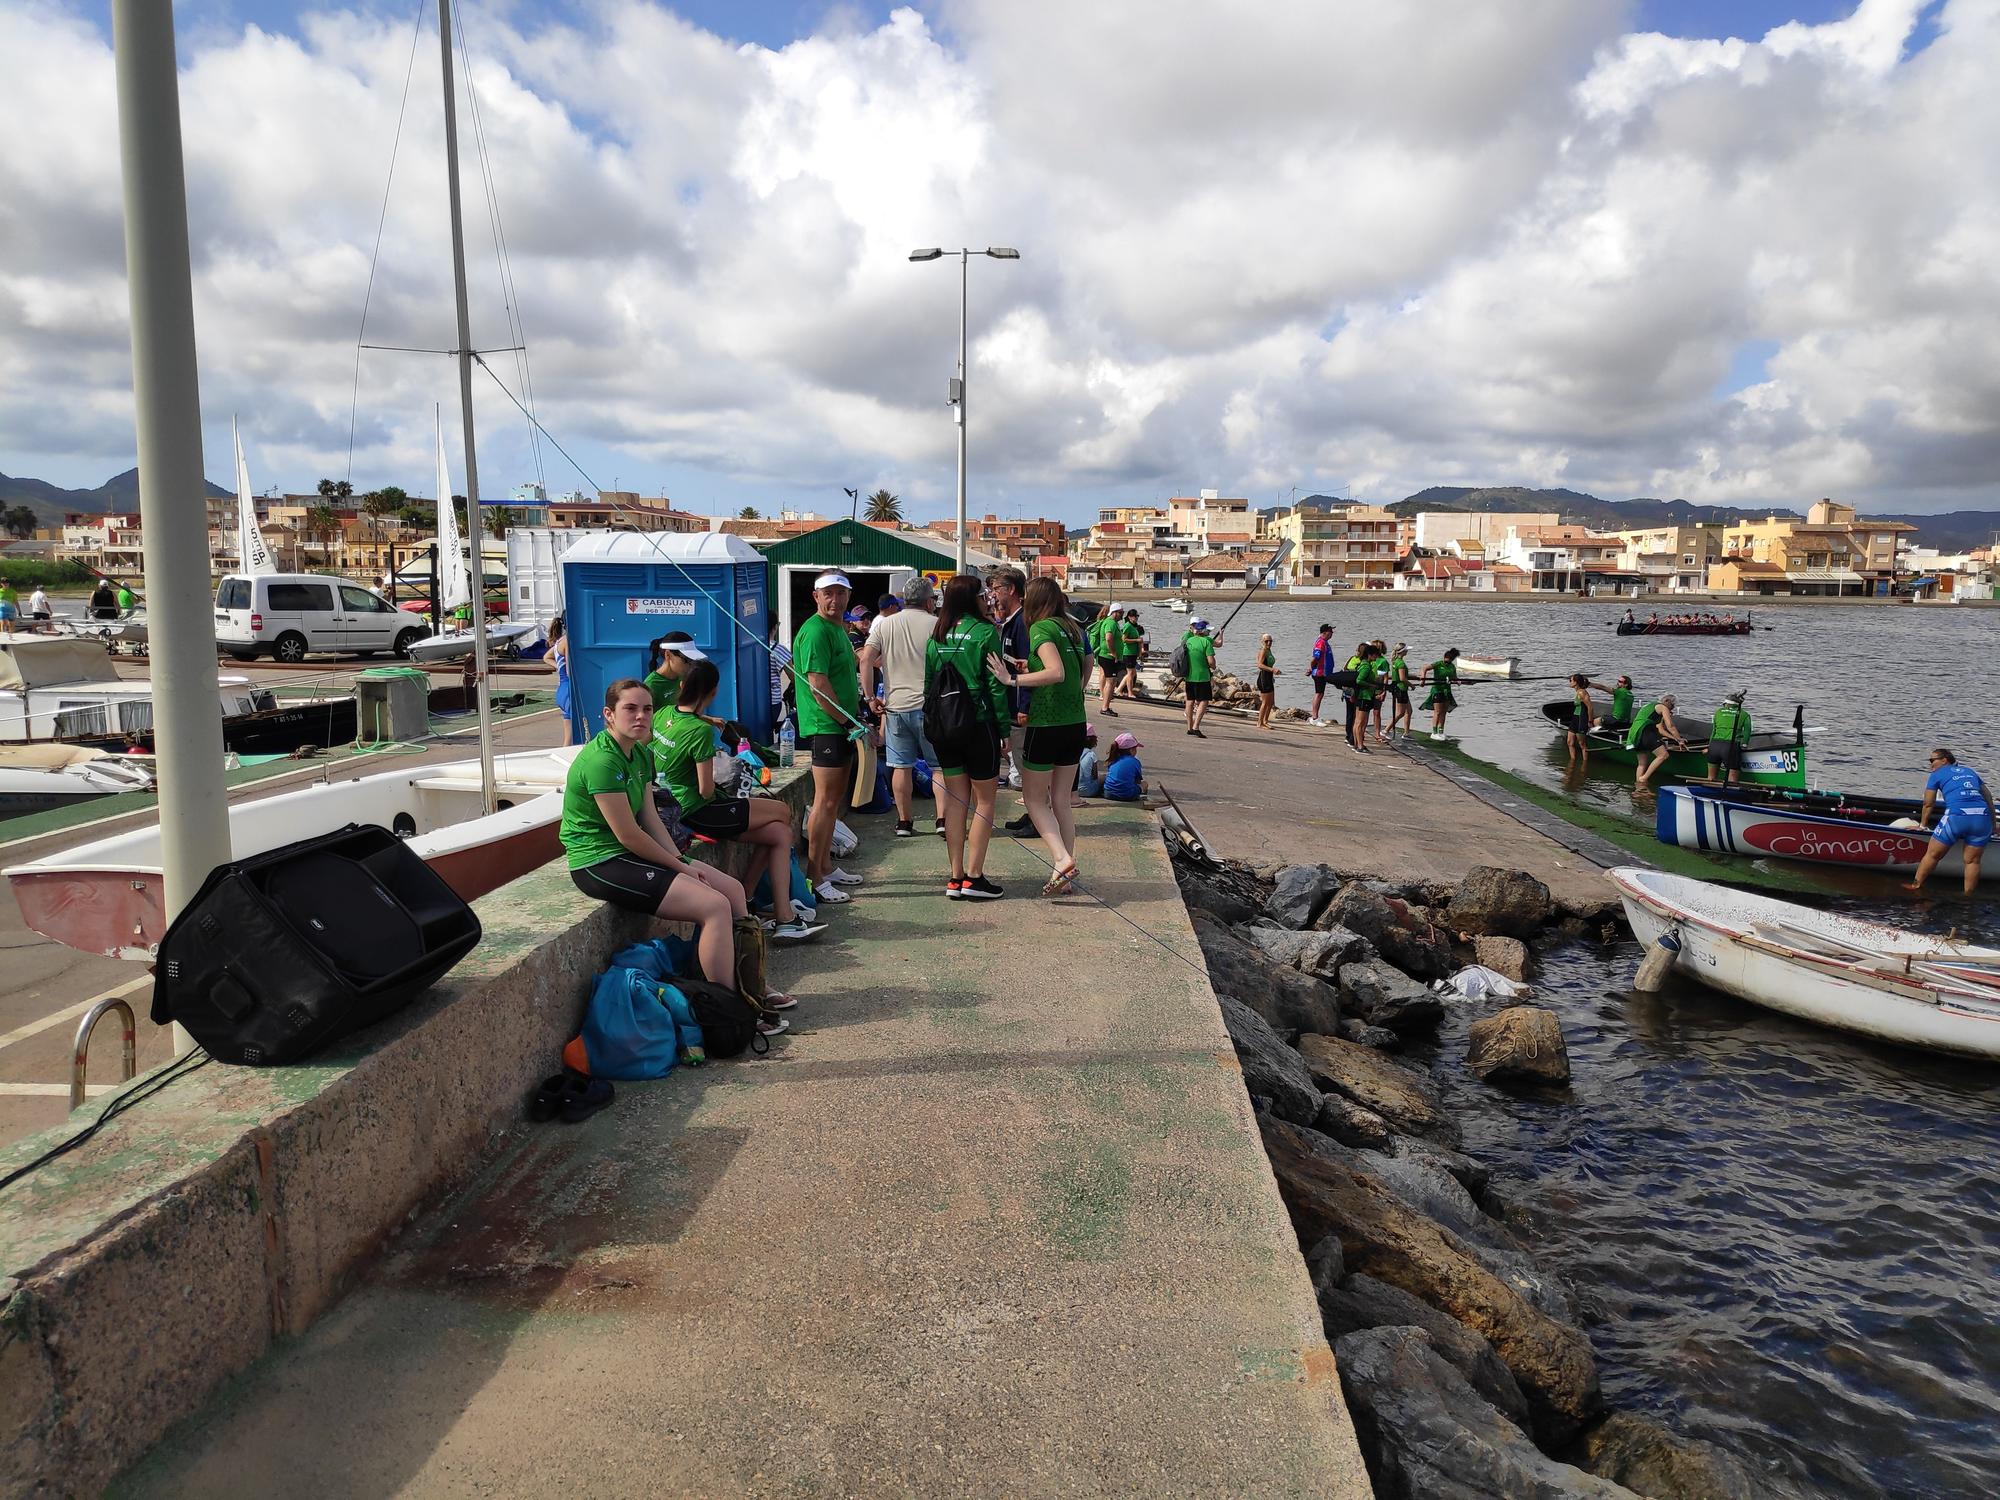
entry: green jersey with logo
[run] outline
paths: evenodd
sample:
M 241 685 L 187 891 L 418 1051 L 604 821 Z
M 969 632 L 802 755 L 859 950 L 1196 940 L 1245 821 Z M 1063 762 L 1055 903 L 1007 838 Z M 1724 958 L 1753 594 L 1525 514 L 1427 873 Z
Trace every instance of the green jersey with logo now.
M 655 763 L 650 746 L 642 741 L 627 756 L 609 730 L 600 731 L 573 759 L 565 780 L 560 831 L 569 869 L 582 869 L 628 852 L 610 827 L 594 799 L 599 793 L 614 792 L 626 794 L 636 822 L 654 779 Z

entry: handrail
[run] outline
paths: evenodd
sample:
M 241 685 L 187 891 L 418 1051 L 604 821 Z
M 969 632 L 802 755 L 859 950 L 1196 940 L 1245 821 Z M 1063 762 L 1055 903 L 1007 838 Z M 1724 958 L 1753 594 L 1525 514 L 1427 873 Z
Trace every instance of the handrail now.
M 136 1075 L 136 1018 L 131 1006 L 124 998 L 110 997 L 99 1001 L 84 1014 L 76 1032 L 68 1108 L 73 1112 L 85 1102 L 87 1055 L 93 1031 L 106 1014 L 114 1009 L 123 1013 L 122 1051 L 123 1072 L 121 1081 L 130 1082 Z

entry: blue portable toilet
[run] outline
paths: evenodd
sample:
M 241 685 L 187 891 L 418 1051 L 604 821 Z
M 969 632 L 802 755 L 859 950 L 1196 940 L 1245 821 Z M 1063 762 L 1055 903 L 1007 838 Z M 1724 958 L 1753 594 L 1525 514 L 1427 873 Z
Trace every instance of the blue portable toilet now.
M 671 631 L 683 631 L 717 664 L 721 679 L 712 714 L 737 721 L 756 739 L 768 743 L 775 731 L 769 685 L 767 568 L 763 555 L 742 539 L 726 533 L 617 532 L 582 537 L 561 556 L 573 690 L 589 736 L 604 728 L 602 703 L 608 685 L 621 678 L 645 676 L 648 644 Z

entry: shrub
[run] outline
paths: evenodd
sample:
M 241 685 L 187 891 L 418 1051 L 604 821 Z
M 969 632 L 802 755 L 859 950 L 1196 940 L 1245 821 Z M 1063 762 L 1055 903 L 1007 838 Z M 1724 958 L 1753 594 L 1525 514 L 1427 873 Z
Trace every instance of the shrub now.
M 0 559 L 0 577 L 17 588 L 48 587 L 81 587 L 87 589 L 93 585 L 97 575 L 89 568 L 74 560 L 50 561 L 35 559 Z

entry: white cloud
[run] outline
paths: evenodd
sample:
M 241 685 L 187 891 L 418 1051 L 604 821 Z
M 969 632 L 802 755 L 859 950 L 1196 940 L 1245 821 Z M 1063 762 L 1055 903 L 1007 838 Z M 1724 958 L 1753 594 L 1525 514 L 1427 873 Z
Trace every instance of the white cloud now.
M 942 390 L 957 356 L 957 266 L 907 262 L 912 246 L 1018 243 L 1023 260 L 972 264 L 971 433 L 975 502 L 1079 515 L 1104 498 L 1210 485 L 1274 497 L 1294 485 L 1392 498 L 1427 482 L 1519 482 L 1752 503 L 1830 494 L 1901 507 L 1988 500 L 2000 460 L 2000 380 L 1984 355 L 2000 335 L 2000 106 L 1984 75 L 2000 45 L 2000 0 L 1950 0 L 1927 49 L 1907 54 L 1920 0 L 1866 0 L 1844 21 L 1716 42 L 1619 33 L 1620 11 L 1589 0 L 1464 7 L 1449 28 L 1427 6 L 949 0 L 933 20 L 907 9 L 872 29 L 844 15 L 781 52 L 723 42 L 654 5 L 610 0 L 568 25 L 515 6 L 465 17 L 543 417 L 604 481 L 726 500 L 817 498 L 858 479 L 930 505 L 951 495 L 954 437 Z M 290 36 L 202 27 L 183 36 L 182 90 L 210 466 L 220 473 L 229 413 L 243 413 L 258 476 L 297 487 L 345 468 L 355 332 L 412 39 L 407 21 L 330 9 Z M 109 47 L 77 13 L 45 0 L 0 0 L 0 44 L 13 84 L 0 167 L 0 468 L 50 457 L 84 480 L 128 463 L 131 443 L 115 114 Z M 442 347 L 452 342 L 434 41 L 419 44 L 368 330 L 372 342 Z M 424 488 L 430 405 L 453 395 L 442 359 L 370 352 L 362 361 L 355 478 Z M 508 344 L 478 174 L 465 182 L 478 343 Z M 482 381 L 489 487 L 524 477 L 523 424 Z M 1775 344 L 1762 383 L 1721 392 L 1739 348 Z

